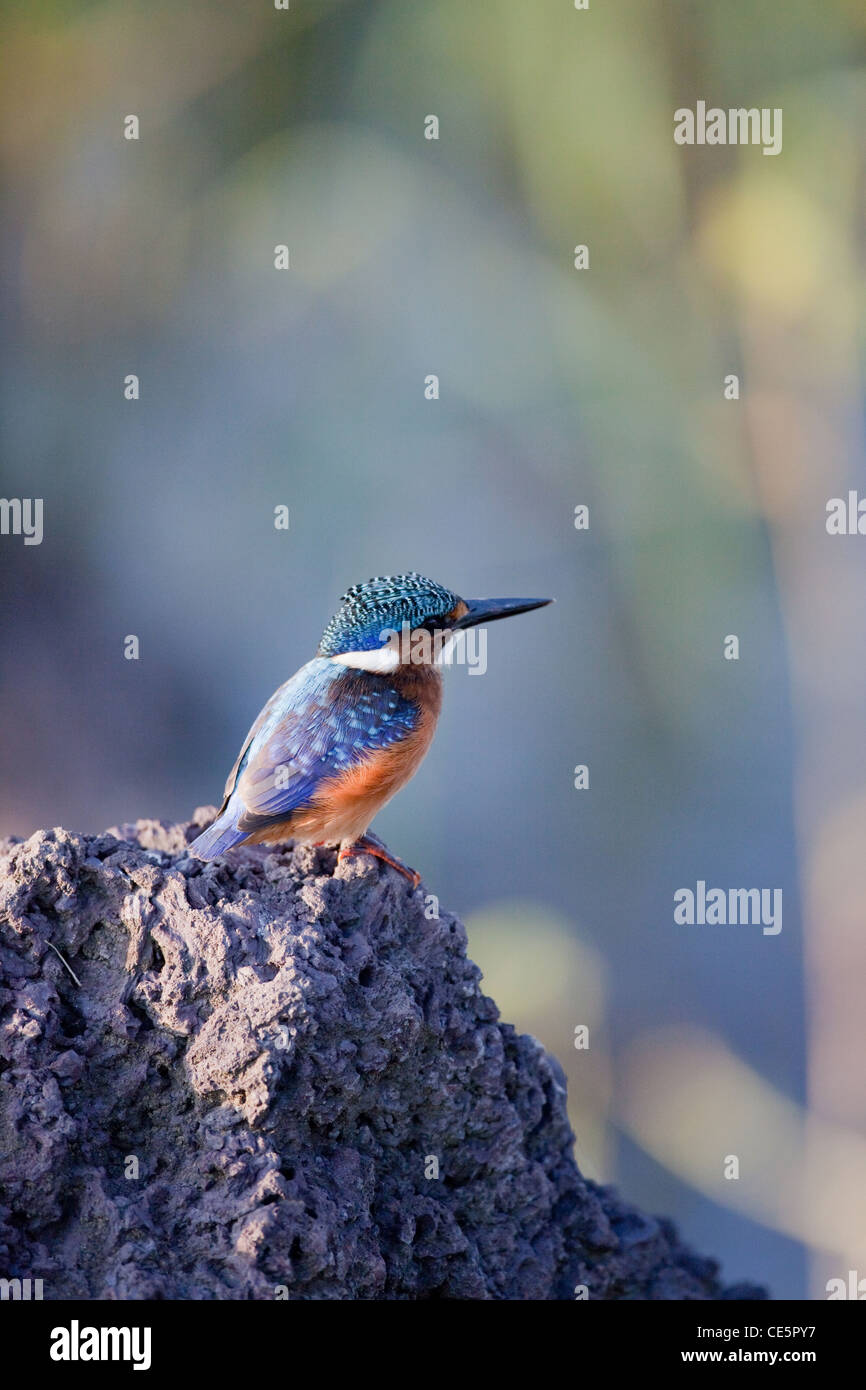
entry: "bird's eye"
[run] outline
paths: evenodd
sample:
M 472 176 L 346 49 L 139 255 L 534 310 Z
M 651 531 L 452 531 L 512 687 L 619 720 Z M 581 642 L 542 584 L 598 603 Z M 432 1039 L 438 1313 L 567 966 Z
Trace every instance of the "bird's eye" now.
M 432 633 L 441 630 L 447 626 L 447 616 L 433 616 L 426 619 L 419 626 L 423 629 Z

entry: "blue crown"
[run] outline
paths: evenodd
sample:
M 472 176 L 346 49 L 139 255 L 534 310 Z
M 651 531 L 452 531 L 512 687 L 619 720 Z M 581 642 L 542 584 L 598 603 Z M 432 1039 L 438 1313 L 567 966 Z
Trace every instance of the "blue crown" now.
M 335 656 L 351 651 L 367 651 L 384 646 L 383 631 L 389 629 L 400 631 L 404 622 L 414 629 L 431 620 L 447 617 L 459 601 L 459 596 L 414 571 L 406 574 L 376 577 L 364 583 L 352 586 L 341 598 L 342 606 L 326 627 L 321 640 L 318 655 Z

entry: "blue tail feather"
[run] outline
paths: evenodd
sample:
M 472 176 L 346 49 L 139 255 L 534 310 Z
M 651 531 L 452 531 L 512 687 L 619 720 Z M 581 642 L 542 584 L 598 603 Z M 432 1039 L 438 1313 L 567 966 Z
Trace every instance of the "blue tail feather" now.
M 204 860 L 211 860 L 247 838 L 247 832 L 239 830 L 235 826 L 220 819 L 218 819 L 188 846 L 188 852 Z

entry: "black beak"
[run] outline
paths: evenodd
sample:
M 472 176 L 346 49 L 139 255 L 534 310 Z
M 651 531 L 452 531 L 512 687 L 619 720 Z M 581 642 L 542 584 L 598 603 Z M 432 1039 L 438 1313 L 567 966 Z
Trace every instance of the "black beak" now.
M 514 615 L 530 611 L 554 602 L 554 599 L 509 598 L 511 599 L 486 599 L 464 600 L 469 611 L 454 623 L 454 627 L 459 629 L 490 622 Z

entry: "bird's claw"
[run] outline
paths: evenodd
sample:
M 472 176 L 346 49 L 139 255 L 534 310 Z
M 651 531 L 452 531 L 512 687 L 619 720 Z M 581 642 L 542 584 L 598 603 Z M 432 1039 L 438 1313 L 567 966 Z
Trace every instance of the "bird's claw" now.
M 408 879 L 414 891 L 421 883 L 421 875 L 416 871 L 403 864 L 400 860 L 390 855 L 385 846 L 377 838 L 367 835 L 350 845 L 341 848 L 338 853 L 338 863 L 348 858 L 363 854 L 374 856 L 384 861 Z

